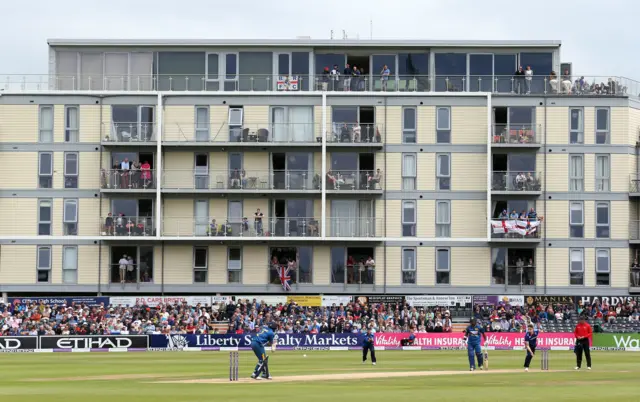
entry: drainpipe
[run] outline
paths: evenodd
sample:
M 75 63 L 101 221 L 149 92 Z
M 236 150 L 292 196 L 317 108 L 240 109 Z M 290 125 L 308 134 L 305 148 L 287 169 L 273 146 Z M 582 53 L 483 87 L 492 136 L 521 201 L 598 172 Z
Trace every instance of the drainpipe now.
M 387 194 L 386 190 L 383 190 L 384 209 L 383 212 L 383 231 L 384 239 L 383 244 L 384 272 L 383 293 L 386 294 L 387 292 L 387 266 L 388 262 L 387 257 L 387 240 L 386 242 L 387 234 Z M 383 128 L 384 135 L 383 145 L 384 159 L 384 172 L 388 172 L 387 167 L 387 123 L 387 107 L 388 97 L 384 96 L 384 130 Z
M 545 94 L 544 99 L 544 141 L 543 145 L 544 157 L 544 175 L 543 182 L 544 180 L 543 199 L 543 217 L 546 217 L 547 207 L 547 179 L 548 175 L 547 166 L 547 155 L 548 151 L 547 146 L 547 97 Z M 547 227 L 546 222 L 543 226 L 543 249 L 544 271 L 544 289 L 543 294 L 547 295 Z
M 99 132 L 100 144 L 99 173 L 101 176 L 101 171 L 103 164 L 103 157 L 104 147 L 102 144 L 102 139 L 104 138 L 103 121 L 103 95 L 100 95 L 98 100 L 99 108 Z M 102 260 L 102 240 L 98 240 L 98 274 L 97 295 L 100 296 L 101 294 L 101 282 Z M 99 192 L 99 208 L 98 221 L 99 219 L 98 227 L 99 233 L 101 233 L 102 217 L 103 210 L 102 205 L 103 198 L 100 189 Z M 100 178 L 100 180 L 99 186 L 103 185 Z

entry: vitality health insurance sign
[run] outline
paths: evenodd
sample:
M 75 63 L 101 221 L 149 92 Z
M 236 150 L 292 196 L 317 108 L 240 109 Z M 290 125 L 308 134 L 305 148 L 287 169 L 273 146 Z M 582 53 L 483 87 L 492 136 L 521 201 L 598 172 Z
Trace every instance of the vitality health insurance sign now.
M 465 347 L 464 338 L 464 333 L 417 333 L 414 345 L 416 347 L 420 347 L 424 349 L 437 349 L 458 348 Z M 482 342 L 483 346 L 492 347 L 498 349 L 517 349 L 524 348 L 524 333 L 487 333 L 487 340 Z M 543 348 L 552 347 L 562 347 L 568 349 L 574 347 L 574 335 L 571 333 L 541 333 L 538 338 L 538 346 Z M 409 333 L 380 333 L 376 335 L 376 346 L 388 348 L 400 347 L 401 340 L 409 338 Z

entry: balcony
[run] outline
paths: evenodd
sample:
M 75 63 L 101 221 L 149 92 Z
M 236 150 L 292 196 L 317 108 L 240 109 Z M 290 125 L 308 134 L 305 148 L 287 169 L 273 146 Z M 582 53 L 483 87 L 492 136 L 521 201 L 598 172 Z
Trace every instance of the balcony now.
M 260 223 L 256 223 L 252 216 L 251 220 L 240 218 L 218 217 L 201 218 L 185 217 L 172 217 L 163 219 L 163 236 L 174 237 L 199 237 L 220 240 L 227 238 L 275 238 L 319 238 L 321 225 L 319 218 L 309 217 L 283 218 L 263 218 Z
M 632 197 L 640 197 L 640 175 L 634 174 L 635 175 L 630 175 L 630 179 L 629 184 L 630 185 L 629 192 L 629 196 Z
M 540 148 L 540 143 L 539 135 L 541 132 L 541 126 L 536 124 L 493 124 L 492 146 L 498 148 Z
M 166 193 L 235 193 L 261 195 L 267 193 L 320 193 L 320 175 L 309 171 L 288 170 L 284 171 L 246 171 L 212 170 L 208 171 L 204 167 L 204 171 L 194 170 L 167 170 L 163 172 L 162 181 L 162 190 Z
M 523 220 L 495 219 L 490 221 L 491 235 L 491 242 L 520 243 L 539 243 L 541 240 L 542 224 L 542 220 Z
M 140 170 L 101 169 L 101 177 L 100 184 L 101 192 L 118 193 L 144 193 L 155 192 L 156 185 L 155 170 L 152 169 Z
M 629 283 L 629 293 L 636 294 L 640 294 L 640 269 L 636 268 L 632 268 L 630 269 L 629 278 L 630 282 Z
M 382 125 L 358 123 L 337 122 L 333 122 L 327 132 L 326 138 L 327 146 L 332 148 L 343 147 L 347 148 L 362 147 L 374 147 L 381 148 L 383 145 L 383 135 L 384 131 Z
M 383 224 L 383 219 L 371 217 L 365 218 L 361 218 L 331 217 L 327 219 L 327 232 L 326 237 L 341 238 L 372 238 L 381 237 L 384 231 Z
M 101 236 L 118 238 L 141 237 L 156 236 L 155 222 L 154 217 L 144 216 L 126 216 L 122 215 L 114 216 L 110 215 L 101 219 L 101 223 L 99 229 Z
M 326 177 L 326 189 L 328 194 L 352 194 L 357 193 L 382 194 L 383 190 L 383 182 L 384 176 L 380 170 L 341 170 L 337 171 L 328 170 Z
M 155 145 L 157 139 L 155 122 L 122 122 L 102 123 L 102 133 L 101 144 L 107 146 L 112 145 L 135 146 L 137 147 L 146 145 L 150 146 Z
M 492 174 L 492 194 L 517 195 L 533 195 L 537 196 L 541 194 L 541 172 L 521 172 L 495 171 Z
M 225 122 L 218 124 L 182 123 L 177 122 L 165 125 L 163 129 L 163 144 L 170 146 L 232 146 L 255 147 L 260 148 L 270 146 L 286 147 L 303 146 L 319 147 L 321 143 L 321 126 L 316 123 L 273 123 L 262 125 L 252 125 L 230 126 Z

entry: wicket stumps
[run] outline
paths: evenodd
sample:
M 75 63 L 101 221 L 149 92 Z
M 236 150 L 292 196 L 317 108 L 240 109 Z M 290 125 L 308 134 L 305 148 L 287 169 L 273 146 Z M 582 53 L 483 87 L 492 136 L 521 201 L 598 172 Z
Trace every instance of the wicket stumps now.
M 229 381 L 238 381 L 239 375 L 239 352 L 237 351 L 231 351 L 230 354 L 230 362 L 229 377 Z
M 549 350 L 547 349 L 545 349 L 541 351 L 541 370 L 546 371 L 550 370 L 549 369 Z

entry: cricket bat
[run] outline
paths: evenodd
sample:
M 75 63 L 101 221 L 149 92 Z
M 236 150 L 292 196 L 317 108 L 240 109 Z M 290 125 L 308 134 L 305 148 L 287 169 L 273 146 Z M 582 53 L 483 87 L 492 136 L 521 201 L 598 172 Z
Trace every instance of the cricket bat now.
M 486 348 L 484 348 L 483 353 L 483 366 L 484 370 L 488 370 L 489 365 L 488 352 Z

